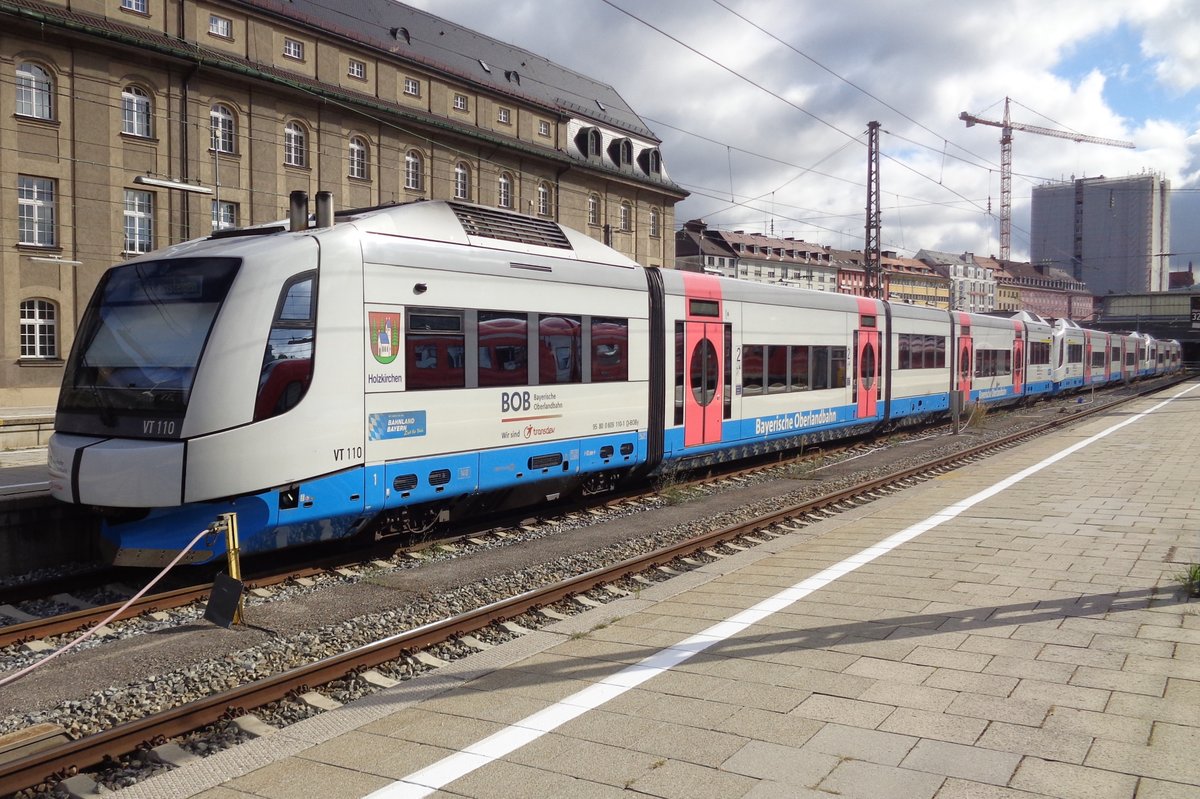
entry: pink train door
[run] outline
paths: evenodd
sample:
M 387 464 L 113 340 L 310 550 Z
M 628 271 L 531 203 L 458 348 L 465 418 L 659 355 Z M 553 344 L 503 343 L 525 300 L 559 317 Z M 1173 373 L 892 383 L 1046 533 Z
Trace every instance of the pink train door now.
M 856 359 L 854 389 L 857 406 L 857 419 L 874 418 L 877 414 L 881 363 L 880 332 L 877 325 L 878 316 L 875 302 L 868 299 L 859 299 L 860 328 L 854 333 L 854 346 Z
M 1023 322 L 1014 319 L 1014 325 L 1016 333 L 1013 344 L 1013 393 L 1018 397 L 1023 395 L 1025 370 L 1024 335 Z
M 1092 340 L 1091 335 L 1085 332 L 1083 374 L 1083 381 L 1084 385 L 1088 385 L 1093 382 L 1092 373 Z
M 959 332 L 957 344 L 956 366 L 957 370 L 955 388 L 959 391 L 964 393 L 969 401 L 972 383 L 973 353 L 973 343 L 971 335 L 970 320 L 968 315 L 964 313 L 959 313 Z
M 715 277 L 683 272 L 687 310 L 684 324 L 683 359 L 684 378 L 683 383 L 684 444 L 688 447 L 721 442 L 722 428 L 724 373 L 727 365 L 723 363 L 724 344 L 724 328 L 722 321 L 720 284 Z

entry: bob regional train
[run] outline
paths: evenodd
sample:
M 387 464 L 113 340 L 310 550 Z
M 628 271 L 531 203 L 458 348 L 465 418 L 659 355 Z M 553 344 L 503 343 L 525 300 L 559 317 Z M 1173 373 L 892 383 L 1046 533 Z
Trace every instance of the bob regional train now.
M 213 234 L 122 263 L 106 271 L 88 307 L 66 370 L 49 451 L 52 496 L 102 511 L 102 546 L 118 565 L 163 565 L 222 513 L 237 512 L 242 553 L 257 553 L 374 530 L 420 532 L 443 520 L 613 488 L 619 481 L 861 433 L 948 412 L 954 391 L 963 402 L 1004 403 L 1179 369 L 1178 343 L 1086 330 L 1062 319 L 1052 324 L 1032 314 L 977 315 L 642 266 L 588 236 L 544 219 L 458 202 L 428 201 L 335 214 L 324 192 L 310 221 L 306 198 L 294 197 L 290 222 Z M 199 563 L 224 555 L 224 537 L 209 536 L 188 559 Z

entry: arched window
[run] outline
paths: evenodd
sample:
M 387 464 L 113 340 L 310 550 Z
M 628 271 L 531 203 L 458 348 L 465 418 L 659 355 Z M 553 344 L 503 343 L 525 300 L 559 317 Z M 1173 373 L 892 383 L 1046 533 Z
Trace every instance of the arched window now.
M 460 200 L 470 200 L 470 171 L 468 165 L 462 161 L 455 164 L 454 179 L 454 198 Z
M 150 95 L 143 89 L 135 85 L 125 86 L 122 92 L 122 133 L 140 137 L 149 138 L 152 134 L 151 122 L 152 108 Z
M 306 128 L 299 122 L 293 121 L 285 124 L 284 139 L 284 165 L 299 167 L 307 167 L 307 135 Z
M 16 114 L 31 117 L 48 120 L 53 118 L 53 105 L 52 101 L 53 83 L 50 73 L 39 65 L 27 61 L 16 66 Z
M 552 212 L 551 192 L 548 184 L 543 182 L 538 184 L 537 191 L 537 213 L 542 216 L 550 216 Z
M 349 141 L 348 166 L 348 176 L 352 178 L 369 179 L 369 148 L 366 139 L 360 136 L 352 136 Z
M 600 225 L 600 198 L 594 194 L 588 195 L 588 223 L 591 225 Z
M 511 209 L 513 206 L 512 190 L 513 182 L 512 176 L 506 172 L 502 172 L 499 177 L 498 182 L 498 206 L 502 208 Z
M 632 208 L 628 202 L 622 202 L 620 206 L 619 229 L 627 232 L 632 230 Z
M 423 188 L 423 157 L 417 150 L 411 150 L 406 153 L 405 160 L 405 190 L 421 191 Z
M 236 123 L 233 111 L 227 106 L 223 104 L 215 104 L 210 109 L 211 142 L 210 149 L 220 153 L 235 153 Z
M 656 238 L 660 236 L 660 213 L 657 208 L 653 208 L 650 210 L 649 223 L 650 228 L 649 233 L 651 237 Z
M 57 308 L 54 302 L 41 299 L 31 299 L 20 302 L 20 357 L 28 359 L 52 359 L 58 357 L 57 334 Z

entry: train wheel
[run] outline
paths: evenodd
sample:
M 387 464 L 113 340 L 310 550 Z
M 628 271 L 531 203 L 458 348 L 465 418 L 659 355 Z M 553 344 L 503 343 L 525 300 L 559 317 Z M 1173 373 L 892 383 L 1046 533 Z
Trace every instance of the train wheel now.
M 616 475 L 611 473 L 602 472 L 588 476 L 584 481 L 582 485 L 581 492 L 583 496 L 590 496 L 607 492 L 613 490 L 615 483 Z

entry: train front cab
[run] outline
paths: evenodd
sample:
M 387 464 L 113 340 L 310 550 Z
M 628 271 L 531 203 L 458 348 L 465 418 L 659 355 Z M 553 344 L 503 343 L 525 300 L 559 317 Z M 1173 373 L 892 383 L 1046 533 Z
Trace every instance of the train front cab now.
M 237 512 L 245 552 L 330 537 L 364 518 L 362 472 L 331 458 L 337 445 L 352 446 L 358 432 L 355 418 L 330 412 L 348 380 L 358 381 L 354 360 L 332 356 L 354 343 L 356 334 L 335 324 L 319 329 L 320 319 L 333 320 L 345 298 L 361 294 L 355 250 L 346 236 L 327 233 L 320 248 L 308 231 L 245 237 L 239 240 L 189 242 L 114 268 L 98 290 L 91 318 L 77 346 L 61 397 L 56 437 L 50 444 L 50 458 L 57 499 L 109 509 L 101 534 L 114 562 L 127 565 L 161 565 L 221 513 Z M 138 381 L 180 371 L 179 352 L 195 353 L 184 392 L 165 383 L 139 394 Z M 113 405 L 123 398 L 175 393 L 182 399 L 148 409 Z M 210 264 L 239 264 L 218 296 Z M 138 274 L 139 295 L 120 288 L 125 273 Z M 213 557 L 224 551 L 220 537 L 194 559 Z M 198 331 L 194 323 L 205 308 L 212 326 Z M 152 309 L 138 325 L 128 326 L 141 306 Z M 97 397 L 114 411 L 96 413 Z M 195 336 L 195 346 L 182 346 L 180 336 Z M 325 476 L 299 490 L 300 482 L 317 475 Z M 144 361 L 127 362 L 132 352 Z
M 1051 364 L 1051 354 L 1053 338 L 1053 330 L 1049 323 L 1037 315 L 1027 312 L 1018 312 L 1013 315 L 1014 325 L 1019 321 L 1021 326 L 1020 335 L 1023 339 L 1024 365 L 1023 388 L 1020 394 L 1027 398 L 1034 398 L 1051 394 L 1054 388 Z
M 1070 320 L 1060 318 L 1054 321 L 1052 348 L 1052 373 L 1055 393 L 1063 393 L 1077 390 L 1084 385 L 1084 363 L 1085 333 L 1077 324 Z

